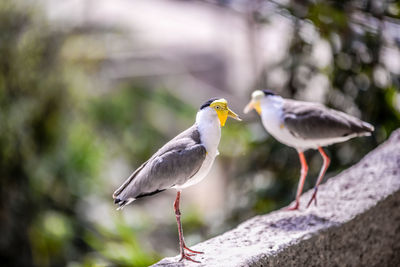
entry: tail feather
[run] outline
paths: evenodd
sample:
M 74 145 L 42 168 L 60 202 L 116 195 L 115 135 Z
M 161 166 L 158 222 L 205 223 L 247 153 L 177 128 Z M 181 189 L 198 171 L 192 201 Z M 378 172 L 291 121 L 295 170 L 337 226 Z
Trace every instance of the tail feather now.
M 123 200 L 119 198 L 115 198 L 114 201 L 114 203 L 118 205 L 118 206 L 117 210 L 121 210 L 122 209 L 127 205 L 134 201 L 136 199 L 134 198 L 130 198 Z
M 357 136 L 370 136 L 371 134 L 374 130 L 374 126 L 366 122 L 362 121 L 361 123 L 361 127 L 360 132 L 358 132 Z

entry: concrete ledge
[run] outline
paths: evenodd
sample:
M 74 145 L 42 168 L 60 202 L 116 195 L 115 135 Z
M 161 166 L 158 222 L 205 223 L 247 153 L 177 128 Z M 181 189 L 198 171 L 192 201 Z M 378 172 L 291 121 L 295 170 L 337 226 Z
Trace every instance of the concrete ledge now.
M 197 255 L 195 259 L 201 261 L 200 265 L 186 261 L 178 263 L 179 257 L 166 258 L 152 266 L 367 266 L 400 266 L 400 129 L 392 134 L 389 140 L 363 158 L 359 163 L 331 179 L 320 187 L 319 192 L 318 205 L 305 210 L 305 205 L 311 196 L 312 190 L 302 195 L 300 211 L 291 212 L 280 210 L 264 215 L 255 217 L 241 224 L 236 228 L 221 235 L 196 245 L 191 248 L 205 252 L 201 255 Z

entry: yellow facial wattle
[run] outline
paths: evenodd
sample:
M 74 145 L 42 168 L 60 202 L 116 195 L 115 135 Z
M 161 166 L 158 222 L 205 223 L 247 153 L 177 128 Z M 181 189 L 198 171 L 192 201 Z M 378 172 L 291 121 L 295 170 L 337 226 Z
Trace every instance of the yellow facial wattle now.
M 244 113 L 248 113 L 249 112 L 253 109 L 255 109 L 260 116 L 261 114 L 261 108 L 260 101 L 258 100 L 251 100 L 246 106 L 244 110 Z
M 244 109 L 244 113 L 248 113 L 249 112 L 253 109 L 255 109 L 260 116 L 262 111 L 261 109 L 261 105 L 260 102 L 264 97 L 265 96 L 263 92 L 261 90 L 257 90 L 252 93 L 251 100 L 246 106 Z
M 216 110 L 218 117 L 220 121 L 220 125 L 223 126 L 224 126 L 228 116 L 228 110 Z
M 260 101 L 256 101 L 253 106 L 254 106 L 254 108 L 260 116 L 261 114 L 261 108 Z
M 221 127 L 222 126 L 224 126 L 228 117 L 231 117 L 235 119 L 240 121 L 241 120 L 237 114 L 228 108 L 228 105 L 226 100 L 224 99 L 220 99 L 213 101 L 210 105 L 210 107 L 214 109 L 216 112 L 220 122 Z

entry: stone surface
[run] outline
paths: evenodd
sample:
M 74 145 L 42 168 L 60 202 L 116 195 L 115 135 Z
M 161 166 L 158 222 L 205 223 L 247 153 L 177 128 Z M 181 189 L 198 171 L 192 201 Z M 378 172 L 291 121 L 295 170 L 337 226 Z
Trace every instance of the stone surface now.
M 280 210 L 264 215 L 255 217 L 241 224 L 237 228 L 192 247 L 196 250 L 204 251 L 204 254 L 193 257 L 202 263 L 198 264 L 186 261 L 178 262 L 179 256 L 164 259 L 152 266 L 367 266 L 400 266 L 400 129 L 392 134 L 389 140 L 367 155 L 357 164 L 320 186 L 318 197 L 318 206 L 311 205 L 309 209 L 305 209 L 305 205 L 311 196 L 312 191 L 302 194 L 300 211 L 291 211 Z

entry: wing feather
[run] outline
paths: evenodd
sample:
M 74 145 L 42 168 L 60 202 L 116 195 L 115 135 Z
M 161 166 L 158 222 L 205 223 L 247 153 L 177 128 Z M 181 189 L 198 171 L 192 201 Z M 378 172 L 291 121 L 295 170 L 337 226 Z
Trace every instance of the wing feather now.
M 373 126 L 345 113 L 328 108 L 320 104 L 295 101 L 287 101 L 284 106 L 284 123 L 291 133 L 296 136 L 305 139 L 322 139 L 343 137 L 351 135 L 364 135 L 373 131 Z
M 144 167 L 148 162 L 147 160 L 145 163 L 144 163 L 132 173 L 126 181 L 113 193 L 113 198 L 116 199 L 119 194 L 129 185 L 136 176 Z
M 197 173 L 202 165 L 206 155 L 206 148 L 201 144 L 199 135 L 196 124 L 173 139 L 156 152 L 148 161 L 143 164 L 117 189 L 113 195 L 114 199 L 118 199 L 118 203 L 124 203 L 129 200 L 157 193 L 170 188 L 175 185 L 179 185 L 184 183 Z

